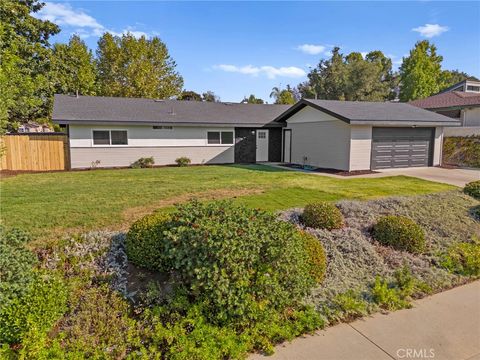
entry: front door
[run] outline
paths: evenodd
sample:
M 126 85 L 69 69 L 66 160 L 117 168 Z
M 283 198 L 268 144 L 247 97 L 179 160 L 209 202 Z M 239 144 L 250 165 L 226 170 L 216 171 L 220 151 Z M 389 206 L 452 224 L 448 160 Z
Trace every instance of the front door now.
M 268 151 L 269 135 L 269 131 L 267 130 L 260 130 L 260 129 L 256 131 L 256 161 L 259 162 L 267 162 L 268 160 Z

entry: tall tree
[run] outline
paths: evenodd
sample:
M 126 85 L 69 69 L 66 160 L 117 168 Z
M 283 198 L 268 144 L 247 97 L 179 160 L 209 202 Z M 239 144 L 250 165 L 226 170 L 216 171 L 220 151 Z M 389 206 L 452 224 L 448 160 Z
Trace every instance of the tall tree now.
M 131 34 L 125 34 L 120 37 L 106 33 L 99 39 L 97 52 L 100 93 L 107 96 L 133 97 L 166 98 L 177 95 L 182 91 L 183 79 L 176 71 L 176 62 L 170 57 L 166 45 L 157 37 L 149 39 L 143 36 L 138 39 Z
M 252 93 L 247 99 L 246 97 L 240 102 L 244 103 L 253 104 L 264 104 L 264 100 L 260 98 L 258 98 L 254 95 Z
M 210 102 L 220 102 L 220 97 L 216 95 L 213 91 L 207 91 L 202 94 L 203 101 Z
M 202 95 L 199 94 L 194 91 L 182 91 L 182 92 L 177 98 L 177 100 L 192 101 L 202 101 Z
M 3 124 L 15 129 L 16 124 L 30 120 L 46 121 L 49 111 L 51 95 L 51 84 L 49 77 L 51 52 L 49 38 L 60 31 L 58 26 L 49 21 L 43 21 L 31 15 L 37 12 L 45 5 L 36 0 L 1 0 L 0 5 L 0 77 L 6 80 L 1 80 L 0 100 L 2 110 L 0 113 L 3 118 Z
M 275 99 L 275 104 L 294 104 L 296 101 L 295 95 L 293 90 L 290 85 L 286 85 L 288 86 L 284 89 L 277 87 L 272 88 L 272 93 L 271 91 L 270 97 Z
M 55 44 L 53 48 L 52 69 L 52 78 L 55 82 L 55 92 L 65 94 L 70 93 L 84 95 L 95 95 L 96 91 L 96 67 L 92 52 L 88 48 L 85 43 L 81 40 L 79 36 L 75 35 L 70 38 L 69 44 Z
M 427 40 L 423 40 L 416 43 L 414 48 L 410 51 L 409 56 L 404 58 L 399 70 L 401 87 L 400 90 L 400 101 L 408 101 L 427 97 L 440 91 L 444 86 L 444 78 L 442 75 L 441 64 L 443 57 L 437 54 L 436 46 Z
M 323 59 L 319 62 L 318 66 L 312 69 L 307 76 L 308 80 L 297 87 L 302 97 L 335 100 L 368 101 L 383 101 L 392 97 L 393 81 L 391 60 L 384 55 L 381 51 L 373 51 L 369 53 L 364 58 L 361 53 L 353 52 L 345 56 L 341 53 L 339 48 L 337 47 L 332 50 L 332 55 L 330 59 Z

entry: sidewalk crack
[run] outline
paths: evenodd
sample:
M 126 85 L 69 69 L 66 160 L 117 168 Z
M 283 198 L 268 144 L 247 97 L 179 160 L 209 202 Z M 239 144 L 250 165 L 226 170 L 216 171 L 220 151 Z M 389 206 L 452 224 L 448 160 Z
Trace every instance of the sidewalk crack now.
M 359 334 L 375 346 L 388 356 L 390 358 L 394 360 L 396 360 L 397 359 L 392 356 L 385 350 L 369 338 L 353 326 L 349 323 L 350 324 L 346 324 L 349 326 Z

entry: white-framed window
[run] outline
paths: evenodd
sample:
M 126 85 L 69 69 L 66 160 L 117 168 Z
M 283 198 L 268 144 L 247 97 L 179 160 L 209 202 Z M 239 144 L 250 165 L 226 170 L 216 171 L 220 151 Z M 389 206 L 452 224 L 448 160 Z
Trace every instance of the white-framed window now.
M 173 126 L 153 126 L 153 129 L 156 130 L 173 130 Z
M 207 131 L 207 144 L 210 145 L 232 145 L 234 142 L 234 135 L 233 131 Z
M 128 134 L 127 130 L 107 130 L 100 129 L 96 130 L 92 130 L 93 146 L 123 146 L 128 145 Z

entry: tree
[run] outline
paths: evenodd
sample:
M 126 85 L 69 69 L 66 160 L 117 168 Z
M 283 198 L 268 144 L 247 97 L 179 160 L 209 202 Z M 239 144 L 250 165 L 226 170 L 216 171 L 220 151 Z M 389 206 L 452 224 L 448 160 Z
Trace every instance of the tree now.
M 96 91 L 96 67 L 92 53 L 87 47 L 85 43 L 76 34 L 70 38 L 69 44 L 55 44 L 53 48 L 52 69 L 52 78 L 55 82 L 55 92 L 64 94 L 71 93 L 77 93 L 83 95 L 95 95 Z
M 51 83 L 49 77 L 51 58 L 51 51 L 49 41 L 50 36 L 57 34 L 60 30 L 58 26 L 49 21 L 40 20 L 31 15 L 39 11 L 44 5 L 36 0 L 1 0 L 0 5 L 0 87 L 0 109 L 3 127 L 15 128 L 17 123 L 32 120 L 43 122 L 47 121 L 51 103 Z
M 477 78 L 466 73 L 458 70 L 445 70 L 443 71 L 442 72 L 442 83 L 443 83 L 442 87 L 440 91 L 451 86 L 467 79 L 478 81 L 479 81 Z
M 213 91 L 207 91 L 202 94 L 203 101 L 210 102 L 220 102 L 220 97 L 216 95 Z
M 202 101 L 202 95 L 193 91 L 182 91 L 182 93 L 178 96 L 177 100 L 192 101 Z
M 393 97 L 392 91 L 393 87 L 392 64 L 391 60 L 384 55 L 381 51 L 373 51 L 369 53 L 364 57 L 359 52 L 353 52 L 345 56 L 341 53 L 339 48 L 337 47 L 332 50 L 332 55 L 330 59 L 323 59 L 319 62 L 318 66 L 312 69 L 307 76 L 308 80 L 297 87 L 302 97 L 311 98 L 334 100 L 367 101 L 383 101 Z
M 277 87 L 272 88 L 272 92 L 270 93 L 270 97 L 275 99 L 275 104 L 294 104 L 296 101 L 295 95 L 293 90 L 290 85 L 286 85 L 288 86 L 284 89 Z
M 410 51 L 409 56 L 404 58 L 399 70 L 401 87 L 400 92 L 400 101 L 409 101 L 427 97 L 440 91 L 444 86 L 444 78 L 442 75 L 441 64 L 443 57 L 437 54 L 436 46 L 427 40 L 423 40 L 416 43 L 414 48 Z
M 169 54 L 166 45 L 157 37 L 149 39 L 143 36 L 138 39 L 129 33 L 120 37 L 106 33 L 99 39 L 97 53 L 98 75 L 101 94 L 107 96 L 156 98 L 162 99 L 177 95 L 182 91 L 183 79 L 175 70 L 176 64 Z
M 251 94 L 247 99 L 246 97 L 240 102 L 244 103 L 253 104 L 264 104 L 264 100 L 260 98 L 256 98 L 255 95 Z

